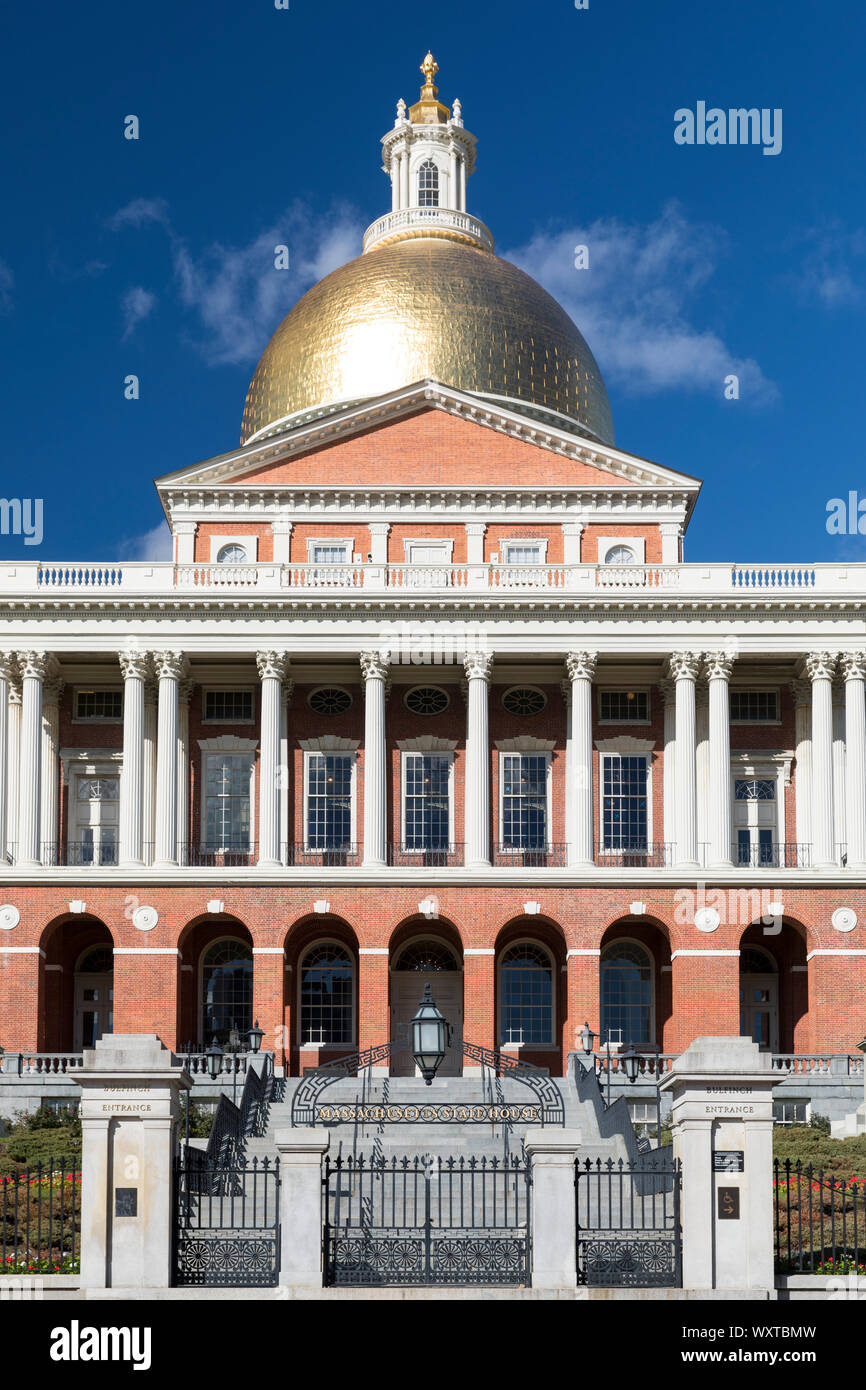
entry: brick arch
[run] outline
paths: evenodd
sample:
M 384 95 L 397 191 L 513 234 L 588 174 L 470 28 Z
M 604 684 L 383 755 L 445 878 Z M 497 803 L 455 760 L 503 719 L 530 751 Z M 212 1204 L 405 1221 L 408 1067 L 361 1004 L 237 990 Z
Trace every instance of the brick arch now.
M 182 1049 L 191 1044 L 194 1049 L 200 1044 L 206 1046 L 210 1041 L 199 1036 L 201 1029 L 200 973 L 202 957 L 206 950 L 217 941 L 226 938 L 236 938 L 252 949 L 254 943 L 251 931 L 241 919 L 233 914 L 224 913 L 217 915 L 201 914 L 189 920 L 178 935 L 178 958 L 177 1046 Z
M 760 921 L 752 923 L 740 933 L 739 943 L 740 951 L 749 946 L 759 947 L 771 957 L 776 967 L 778 995 L 778 1044 L 780 1052 L 806 1052 L 810 1050 L 809 1015 L 809 976 L 807 964 L 807 955 L 810 948 L 810 931 L 796 919 L 783 916 L 778 933 Z
M 412 914 L 397 924 L 391 932 L 388 943 L 389 951 L 389 966 L 393 963 L 400 951 L 414 938 L 441 939 L 455 952 L 459 966 L 462 970 L 464 958 L 464 940 L 459 928 L 454 921 L 446 917 L 427 918 L 421 914 Z
M 561 1075 L 563 1071 L 563 1037 L 565 1033 L 568 1005 L 566 964 L 567 958 L 565 934 L 560 924 L 551 917 L 539 914 L 528 915 L 524 913 L 509 919 L 499 930 L 495 939 L 493 965 L 493 1001 L 494 1037 L 497 1044 L 505 1045 L 501 1029 L 501 962 L 510 946 L 522 941 L 535 942 L 550 955 L 552 963 L 553 1017 L 553 1043 L 549 1045 L 528 1045 L 520 1048 L 518 1055 L 521 1059 L 549 1069 L 552 1075 Z
M 300 1075 L 306 1067 L 326 1064 L 356 1051 L 359 1007 L 359 944 L 357 932 L 345 917 L 336 913 L 321 914 L 307 913 L 292 923 L 287 930 L 284 949 L 285 966 L 283 984 L 283 1028 L 287 1068 L 292 1075 Z M 307 951 L 318 942 L 336 941 L 347 949 L 352 959 L 354 976 L 353 986 L 354 1034 L 352 1041 L 344 1046 L 335 1046 L 319 1049 L 301 1048 L 300 1025 L 300 967 Z
M 116 943 L 114 935 L 107 923 L 93 913 L 75 914 L 63 913 L 46 924 L 40 935 L 39 945 L 44 954 L 39 960 L 37 1047 L 45 1051 L 73 1051 L 75 971 L 83 952 L 93 946 L 102 945 L 114 947 Z
M 673 988 L 670 932 L 665 923 L 657 917 L 626 915 L 612 920 L 602 934 L 600 941 L 598 997 L 597 1014 L 601 1034 L 601 961 L 605 948 L 621 940 L 634 940 L 647 950 L 653 965 L 653 996 L 654 1040 L 663 1051 L 665 1038 L 670 1029 L 673 1012 Z

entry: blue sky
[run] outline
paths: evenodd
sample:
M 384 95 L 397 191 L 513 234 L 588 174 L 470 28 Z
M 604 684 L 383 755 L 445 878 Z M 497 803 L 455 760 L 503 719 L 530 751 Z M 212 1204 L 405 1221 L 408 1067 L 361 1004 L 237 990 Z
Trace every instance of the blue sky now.
M 518 261 L 560 299 L 582 328 L 607 378 L 619 446 L 706 480 L 687 542 L 687 560 L 866 560 L 866 537 L 831 537 L 825 527 L 827 500 L 866 486 L 861 446 L 866 295 L 863 62 L 866 21 L 862 4 L 731 0 L 724 6 L 595 0 L 579 11 L 571 0 L 406 6 L 299 0 L 278 11 L 271 0 L 130 6 L 93 2 L 88 5 L 7 6 L 2 22 L 0 277 L 2 496 L 44 498 L 42 547 L 0 536 L 2 556 L 74 560 L 158 555 L 160 511 L 151 479 L 235 446 L 248 380 L 273 328 L 313 280 L 359 252 L 361 230 L 391 204 L 377 149 L 400 97 L 414 101 L 428 45 L 440 63 L 440 98 L 461 97 L 466 125 L 479 139 L 479 166 L 469 185 L 469 207 L 491 226 L 500 253 Z M 702 102 L 719 107 L 782 108 L 783 151 L 766 157 L 759 146 L 681 146 L 674 142 L 674 111 Z M 289 244 L 293 269 L 273 271 L 274 243 Z M 124 400 L 123 380 L 131 372 L 141 378 L 140 400 Z M 574 270 L 572 247 L 590 245 L 590 270 Z M 724 400 L 724 375 L 740 375 L 740 399 Z M 122 138 L 127 114 L 140 118 L 140 140 Z

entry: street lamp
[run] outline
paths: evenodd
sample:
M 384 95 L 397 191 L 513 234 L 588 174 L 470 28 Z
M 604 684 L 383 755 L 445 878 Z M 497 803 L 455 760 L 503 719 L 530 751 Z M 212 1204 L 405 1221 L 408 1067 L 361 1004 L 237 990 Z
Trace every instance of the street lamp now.
M 436 1006 L 431 993 L 431 988 L 428 981 L 420 1006 L 409 1024 L 409 1044 L 414 1060 L 424 1079 L 426 1085 L 430 1085 L 444 1059 L 447 1048 L 450 1044 L 452 1029 Z
M 259 1026 L 257 1018 L 254 1024 L 248 1031 L 247 1037 L 248 1041 L 248 1049 L 250 1053 L 257 1054 L 260 1050 L 264 1032 Z
M 587 1020 L 577 1036 L 583 1051 L 586 1056 L 592 1056 L 594 1048 L 594 1042 L 597 1035 L 591 1030 Z

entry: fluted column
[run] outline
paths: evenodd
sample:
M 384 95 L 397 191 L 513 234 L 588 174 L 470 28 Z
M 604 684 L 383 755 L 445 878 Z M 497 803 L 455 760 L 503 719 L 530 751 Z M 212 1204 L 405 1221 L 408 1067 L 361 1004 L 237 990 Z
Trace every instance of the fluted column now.
M 456 148 L 452 146 L 449 151 L 449 203 L 451 208 L 459 211 L 460 195 L 459 188 L 458 157 Z
M 1 654 L 0 659 L 0 863 L 5 863 L 7 858 L 7 824 L 9 748 L 9 700 L 11 683 L 15 677 L 16 671 L 13 659 L 7 654 Z
M 699 862 L 703 863 L 708 859 L 710 837 L 709 820 L 710 778 L 709 717 L 709 691 L 706 683 L 699 679 L 696 685 L 695 695 L 696 711 L 696 832 Z
M 20 765 L 20 739 L 22 708 L 22 688 L 19 669 L 16 664 L 9 689 L 8 717 L 6 823 L 8 857 L 14 862 L 18 855 L 18 832 Z
M 564 679 L 559 683 L 566 715 L 565 771 L 566 787 L 564 823 L 565 842 L 569 861 L 572 853 L 573 837 L 573 808 L 570 790 L 573 785 L 573 759 L 572 690 L 570 680 Z
M 370 867 L 384 866 L 386 862 L 386 840 L 387 824 L 386 801 L 386 747 L 385 702 L 388 665 L 376 651 L 363 651 L 360 656 L 364 685 L 365 708 L 364 769 L 364 865 Z
M 493 660 L 492 656 L 483 652 L 472 652 L 464 655 L 464 667 L 468 684 L 468 700 L 466 770 L 466 781 L 464 798 L 465 836 L 465 861 L 468 866 L 484 866 L 490 864 L 490 782 L 489 689 Z
M 120 782 L 119 829 L 119 863 L 127 865 L 139 865 L 143 863 L 143 750 L 144 728 L 144 693 L 145 681 L 149 673 L 149 656 L 138 650 L 120 653 L 118 658 L 124 681 L 123 730 L 123 758 Z
M 796 838 L 800 853 L 812 844 L 811 815 L 812 804 L 811 683 L 805 679 L 794 679 L 790 684 L 795 712 L 795 802 Z
M 729 680 L 733 667 L 733 659 L 725 652 L 707 653 L 704 659 L 709 691 L 709 802 L 708 807 L 709 867 L 727 867 L 731 865 L 732 812 L 732 789 L 731 785 Z
M 293 691 L 293 681 L 282 682 L 280 703 L 280 752 L 279 756 L 280 778 L 280 858 L 283 865 L 291 862 L 291 845 L 294 839 L 293 809 L 291 799 L 292 772 L 289 739 L 289 713 Z
M 408 148 L 401 153 L 401 204 L 404 209 L 409 207 L 411 203 L 410 182 L 410 158 Z
M 60 720 L 59 705 L 64 683 L 58 676 L 52 675 L 43 681 L 42 742 L 40 779 L 41 785 L 40 828 L 41 856 L 43 864 L 57 864 L 59 860 L 59 724 Z
M 22 705 L 20 747 L 18 824 L 18 864 L 33 866 L 40 864 L 40 814 L 43 686 L 48 660 L 46 652 L 19 652 L 19 663 L 22 679 Z
M 280 780 L 279 771 L 280 749 L 281 687 L 287 673 L 288 661 L 285 652 L 263 651 L 256 654 L 256 662 L 261 684 L 261 719 L 259 821 L 259 866 L 276 867 L 280 861 Z
M 189 724 L 189 713 L 190 701 L 194 687 L 194 681 L 184 680 L 179 683 L 178 724 L 177 824 L 177 845 L 178 861 L 182 866 L 189 863 L 190 818 L 189 813 L 190 771 Z
M 155 829 L 158 684 L 154 678 L 147 678 L 144 684 L 142 796 L 142 815 L 143 859 L 145 864 L 152 864 L 155 854 Z
M 670 674 L 675 683 L 676 735 L 676 771 L 675 775 L 677 842 L 676 862 L 683 865 L 697 864 L 696 785 L 696 713 L 695 684 L 700 664 L 697 656 L 689 652 L 675 652 L 670 659 Z
M 592 684 L 597 665 L 596 653 L 577 651 L 567 654 L 566 665 L 571 686 L 571 725 L 572 753 L 567 797 L 570 807 L 571 838 L 568 859 L 570 865 L 590 865 L 594 862 L 593 847 L 593 807 Z
M 812 839 L 813 847 L 812 866 L 818 868 L 833 867 L 834 861 L 833 756 L 833 680 L 836 670 L 836 656 L 830 652 L 810 653 L 805 662 L 805 669 L 812 685 Z
M 848 867 L 863 871 L 866 866 L 866 651 L 844 653 L 841 659 L 845 682 L 846 806 L 848 858 Z
M 658 682 L 664 708 L 663 818 L 665 846 L 672 846 L 675 854 L 677 837 L 676 820 L 676 719 L 675 698 L 676 686 L 675 681 L 669 678 L 664 678 Z
M 847 804 L 846 789 L 846 704 L 845 684 L 841 674 L 837 674 L 833 684 L 833 860 L 840 865 L 847 846 L 846 809 Z
M 175 651 L 154 652 L 154 663 L 159 681 L 156 807 L 156 844 L 155 865 L 168 866 L 177 864 L 177 790 L 179 699 L 179 683 L 185 672 L 185 656 Z

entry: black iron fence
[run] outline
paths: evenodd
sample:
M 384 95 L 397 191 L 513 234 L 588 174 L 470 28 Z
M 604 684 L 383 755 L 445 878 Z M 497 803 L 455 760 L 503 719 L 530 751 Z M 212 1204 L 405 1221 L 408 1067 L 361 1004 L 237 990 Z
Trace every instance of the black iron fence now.
M 842 1178 L 809 1165 L 775 1160 L 774 1167 L 775 1260 L 777 1273 L 834 1274 L 866 1274 L 866 1180 Z
M 174 1166 L 175 1222 L 174 1279 L 176 1286 L 232 1287 L 277 1285 L 279 1270 L 280 1210 L 280 1182 L 279 1161 L 253 1159 L 252 1163 L 218 1167 L 208 1162 L 202 1151 L 184 1150 Z
M 668 1150 L 656 1150 L 630 1165 L 621 1160 L 586 1160 L 576 1163 L 577 1276 L 579 1284 L 597 1286 L 655 1287 L 680 1287 L 682 1282 L 681 1169 Z
M 62 1162 L 26 1168 L 20 1173 L 0 1178 L 0 1273 L 7 1275 L 77 1273 L 80 1265 L 80 1246 L 81 1174 L 75 1162 L 69 1164 Z
M 325 1198 L 324 1266 L 326 1284 L 366 1286 L 411 1285 L 528 1285 L 531 1266 L 530 1221 L 531 1164 L 527 1158 L 370 1158 L 350 1156 L 326 1161 L 324 1178 Z

